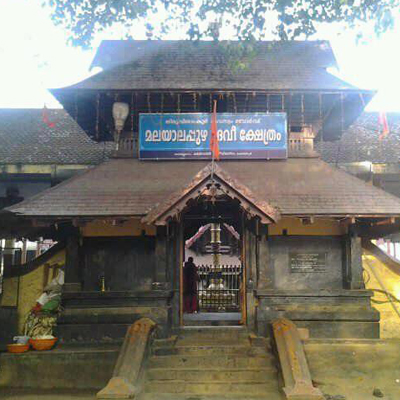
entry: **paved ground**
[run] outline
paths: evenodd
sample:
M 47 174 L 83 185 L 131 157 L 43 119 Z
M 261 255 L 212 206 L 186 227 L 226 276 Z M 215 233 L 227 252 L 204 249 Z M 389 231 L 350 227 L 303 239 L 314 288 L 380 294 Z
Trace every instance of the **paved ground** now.
M 381 393 L 384 400 L 400 400 L 400 303 L 390 302 L 385 294 L 376 292 L 373 299 L 379 301 L 371 303 L 381 314 L 380 332 L 381 340 L 311 340 L 306 342 L 305 349 L 312 377 L 316 384 L 329 400 L 375 400 L 379 398 L 372 392 Z M 395 274 L 374 256 L 363 255 L 363 265 L 366 272 L 365 276 L 367 289 L 375 289 L 386 290 L 398 298 L 400 297 L 400 277 Z
M 326 399 L 339 400 L 375 400 L 379 398 L 373 395 L 374 389 L 378 389 L 384 395 L 383 400 L 400 400 L 400 340 L 341 340 L 337 341 L 331 340 L 308 340 L 305 345 L 305 349 L 312 378 L 316 385 L 326 395 L 331 395 Z
M 387 291 L 396 297 L 400 299 L 400 277 L 394 273 L 375 257 L 371 255 L 363 255 L 363 267 L 366 272 L 365 277 L 367 289 L 378 289 Z M 396 338 L 400 340 L 400 303 L 390 302 L 385 294 L 377 292 L 375 292 L 373 299 L 383 303 L 372 302 L 372 305 L 381 313 L 380 330 L 380 335 L 382 339 Z

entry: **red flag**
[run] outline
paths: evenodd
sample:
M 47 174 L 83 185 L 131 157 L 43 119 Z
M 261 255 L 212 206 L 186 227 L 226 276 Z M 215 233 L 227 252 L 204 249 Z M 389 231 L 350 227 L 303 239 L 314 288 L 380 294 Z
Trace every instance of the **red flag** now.
M 46 105 L 44 105 L 42 112 L 42 121 L 50 128 L 54 128 L 55 126 L 55 122 L 51 122 L 49 118 L 49 114 Z
M 219 160 L 220 157 L 219 146 L 217 128 L 217 100 L 214 100 L 213 112 L 211 120 L 211 132 L 210 145 L 210 149 L 212 153 L 214 159 Z
M 386 113 L 384 112 L 380 112 L 379 115 L 379 120 L 381 131 L 379 138 L 381 140 L 386 137 L 389 133 L 389 128 Z

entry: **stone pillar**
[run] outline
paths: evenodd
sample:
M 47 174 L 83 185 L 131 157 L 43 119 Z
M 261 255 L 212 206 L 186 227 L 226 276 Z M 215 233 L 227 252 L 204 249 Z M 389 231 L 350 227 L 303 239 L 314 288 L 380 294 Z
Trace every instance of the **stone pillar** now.
M 249 221 L 250 222 L 246 223 L 243 231 L 244 237 L 245 252 L 245 256 L 246 280 L 245 284 L 246 290 L 247 322 L 248 328 L 252 331 L 256 331 L 256 305 L 255 290 L 257 286 L 257 276 L 256 253 L 256 237 L 253 224 Z
M 347 237 L 345 242 L 346 244 L 345 249 L 346 257 L 344 275 L 345 288 L 357 290 L 358 289 L 365 289 L 365 286 L 363 278 L 362 253 L 361 238 L 357 234 L 357 233 L 354 229 L 350 229 Z
M 68 236 L 66 243 L 66 250 L 65 273 L 65 278 L 64 291 L 71 292 L 80 291 L 82 286 L 81 277 L 79 254 L 79 238 L 78 234 Z
M 12 267 L 15 263 L 15 248 L 16 240 L 14 239 L 6 239 L 5 242 L 5 246 L 3 252 L 4 269 Z
M 21 258 L 21 264 L 25 264 L 27 261 L 27 241 L 29 241 L 25 238 L 23 238 L 22 241 L 23 244 Z
M 170 286 L 167 279 L 169 263 L 168 262 L 169 260 L 168 247 L 167 228 L 162 226 L 157 228 L 155 250 L 156 260 L 154 277 L 153 286 L 153 290 L 164 290 L 169 288 Z
M 268 225 L 260 225 L 260 233 L 258 237 L 259 255 L 259 269 L 258 282 L 257 289 L 269 289 L 273 288 L 273 271 L 272 266 L 270 260 L 270 252 L 268 236 Z
M 257 285 L 258 272 L 257 269 L 257 254 L 256 256 L 257 249 L 256 236 L 253 224 L 249 222 L 246 227 L 245 237 L 246 253 L 246 259 L 247 287 L 254 289 Z

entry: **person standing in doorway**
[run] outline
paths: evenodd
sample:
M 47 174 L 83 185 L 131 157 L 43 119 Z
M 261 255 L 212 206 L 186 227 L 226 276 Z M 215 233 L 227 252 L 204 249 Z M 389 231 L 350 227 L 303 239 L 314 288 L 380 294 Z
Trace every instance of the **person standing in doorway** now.
M 198 312 L 197 289 L 197 284 L 199 280 L 199 277 L 197 272 L 197 268 L 193 261 L 193 257 L 189 257 L 183 268 L 183 278 L 184 308 L 184 312 L 189 313 Z

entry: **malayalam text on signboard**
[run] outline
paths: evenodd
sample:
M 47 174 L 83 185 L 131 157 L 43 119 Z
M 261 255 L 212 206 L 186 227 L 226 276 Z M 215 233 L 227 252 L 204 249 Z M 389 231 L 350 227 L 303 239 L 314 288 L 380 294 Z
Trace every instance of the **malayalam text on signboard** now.
M 149 114 L 140 114 L 139 121 L 139 150 L 141 159 L 211 159 L 211 153 L 209 145 L 211 133 L 211 113 L 158 114 Z M 217 118 L 217 130 L 221 159 L 241 159 L 246 158 L 265 159 L 287 158 L 287 125 L 285 113 L 262 113 L 244 114 L 218 113 Z

